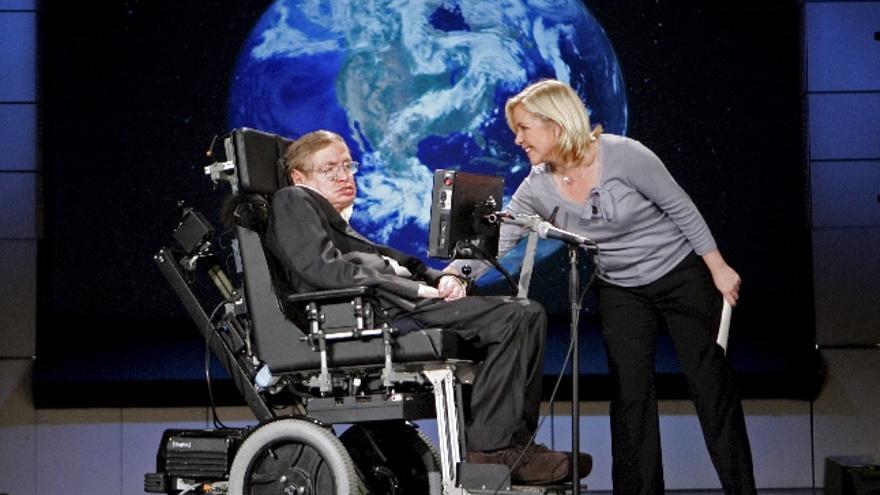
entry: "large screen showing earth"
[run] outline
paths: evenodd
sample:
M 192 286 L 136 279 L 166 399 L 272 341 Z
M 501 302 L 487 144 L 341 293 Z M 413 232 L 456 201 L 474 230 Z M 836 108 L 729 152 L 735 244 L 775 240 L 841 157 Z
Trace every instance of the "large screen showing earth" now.
M 420 256 L 438 268 L 445 262 L 426 258 L 433 170 L 450 169 L 504 176 L 507 200 L 531 167 L 507 127 L 502 106 L 508 97 L 539 78 L 558 78 L 573 86 L 606 132 L 637 138 L 655 151 L 699 206 L 726 257 L 745 279 L 741 303 L 735 313 L 730 353 L 749 397 L 809 397 L 815 373 L 804 165 L 800 134 L 798 11 L 796 5 L 744 2 L 735 7 L 657 2 L 636 7 L 609 0 L 413 0 L 278 0 L 274 2 L 75 2 L 41 3 L 40 19 L 44 237 L 40 244 L 38 356 L 34 383 L 38 405 L 147 405 L 203 403 L 204 343 L 151 260 L 160 247 L 170 244 L 181 206 L 198 208 L 214 221 L 226 191 L 215 188 L 203 172 L 211 139 L 235 127 L 251 127 L 293 138 L 320 127 L 343 135 L 361 166 L 357 176 L 359 191 L 352 224 L 374 240 Z M 568 343 L 567 258 L 558 242 L 541 241 L 531 295 L 547 307 L 551 321 L 545 372 L 549 380 L 560 371 Z M 592 296 L 588 294 L 580 328 L 584 397 L 607 398 L 607 370 Z M 670 342 L 660 339 L 657 362 L 661 397 L 686 394 Z M 479 280 L 483 293 L 501 293 L 506 287 L 496 272 Z M 212 368 L 221 400 L 237 400 L 216 363 Z M 503 261 L 515 274 L 522 256 L 522 245 Z M 581 279 L 587 280 L 592 266 L 584 259 Z M 229 234 L 219 235 L 219 246 L 228 248 Z
M 429 221 L 432 178 L 434 169 L 451 168 L 505 177 L 509 195 L 530 169 L 521 149 L 515 146 L 502 109 L 507 98 L 530 82 L 551 76 L 573 85 L 590 105 L 593 119 L 603 123 L 608 131 L 622 135 L 626 129 L 626 94 L 621 71 L 612 46 L 599 23 L 579 1 L 534 2 L 511 0 L 503 2 L 371 1 L 328 3 L 290 0 L 274 2 L 253 29 L 240 52 L 231 89 L 230 125 L 265 129 L 288 136 L 298 136 L 320 127 L 343 134 L 363 168 L 358 177 L 360 199 L 353 223 L 376 240 L 413 253 L 424 253 Z

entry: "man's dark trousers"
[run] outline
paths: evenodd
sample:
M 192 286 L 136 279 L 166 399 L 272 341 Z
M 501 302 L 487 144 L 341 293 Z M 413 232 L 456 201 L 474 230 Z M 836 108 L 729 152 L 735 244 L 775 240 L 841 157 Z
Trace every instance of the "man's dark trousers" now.
M 546 315 L 540 304 L 528 300 L 497 296 L 491 297 L 470 296 L 450 302 L 438 301 L 400 317 L 417 321 L 426 327 L 442 327 L 455 332 L 477 348 L 486 351 L 485 359 L 478 368 L 474 381 L 470 403 L 471 419 L 467 426 L 467 451 L 488 451 L 525 443 L 537 427 L 539 412 L 544 350 L 543 346 L 546 330 Z

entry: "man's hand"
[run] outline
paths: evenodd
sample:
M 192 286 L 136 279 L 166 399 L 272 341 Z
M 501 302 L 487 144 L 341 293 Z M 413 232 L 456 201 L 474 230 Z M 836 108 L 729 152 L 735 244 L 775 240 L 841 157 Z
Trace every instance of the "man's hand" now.
M 451 275 L 445 275 L 439 279 L 437 289 L 440 297 L 447 301 L 457 300 L 466 296 L 466 284 L 460 279 Z
M 418 297 L 425 298 L 439 298 L 440 296 L 437 288 L 432 287 L 428 285 L 423 284 L 419 284 L 418 291 Z

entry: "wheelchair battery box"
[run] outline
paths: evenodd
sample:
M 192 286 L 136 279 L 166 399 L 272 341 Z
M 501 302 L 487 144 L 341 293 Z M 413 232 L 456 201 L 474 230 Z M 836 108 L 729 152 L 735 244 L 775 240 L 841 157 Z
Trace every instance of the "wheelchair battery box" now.
M 157 473 L 148 473 L 145 478 L 145 490 L 151 492 L 161 492 L 159 484 L 167 484 L 170 479 L 177 478 L 190 479 L 198 481 L 217 480 L 224 480 L 228 478 L 228 473 L 237 450 L 247 433 L 248 429 L 184 430 L 172 429 L 164 432 L 157 456 Z
M 328 424 L 353 423 L 371 421 L 404 420 L 412 420 L 436 417 L 436 410 L 434 406 L 434 396 L 430 393 L 395 393 L 390 395 L 380 394 L 359 395 L 355 396 L 311 398 L 308 402 L 308 410 L 309 416 Z

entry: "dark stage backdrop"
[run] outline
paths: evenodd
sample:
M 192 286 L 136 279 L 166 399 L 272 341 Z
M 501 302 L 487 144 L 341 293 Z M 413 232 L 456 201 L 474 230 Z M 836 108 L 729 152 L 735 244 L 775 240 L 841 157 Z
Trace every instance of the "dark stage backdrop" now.
M 211 137 L 241 124 L 294 136 L 309 126 L 308 115 L 290 127 L 275 128 L 246 105 L 241 92 L 251 76 L 240 56 L 270 2 L 76 1 L 40 3 L 40 85 L 44 231 L 39 247 L 39 322 L 34 388 L 37 406 L 191 405 L 205 403 L 203 341 L 151 259 L 161 246 L 171 244 L 180 200 L 214 218 L 226 191 L 215 190 L 203 173 Z M 744 278 L 740 303 L 734 312 L 730 353 L 747 397 L 811 397 L 817 384 L 806 194 L 806 176 L 801 139 L 799 12 L 796 2 L 622 2 L 614 0 L 584 1 L 616 53 L 618 98 L 612 110 L 592 106 L 592 118 L 653 148 L 701 209 L 728 261 Z M 568 343 L 565 252 L 549 244 L 539 262 L 531 296 L 547 306 L 552 320 L 545 371 L 549 381 L 559 371 Z M 443 146 L 428 138 L 412 151 L 425 165 L 469 167 L 463 151 L 479 145 L 501 163 L 519 163 L 501 118 L 484 129 L 505 142 L 471 136 L 450 138 Z M 608 398 L 607 370 L 592 296 L 587 296 L 581 327 L 582 398 Z M 657 362 L 661 398 L 687 395 L 669 340 L 659 342 Z M 438 2 L 430 20 L 445 32 L 470 29 L 456 1 Z M 364 144 L 385 131 L 379 118 L 353 136 L 355 154 L 370 167 L 375 150 Z M 239 401 L 216 363 L 212 368 L 221 403 Z M 272 105 L 285 105 L 306 88 L 266 88 Z M 431 146 L 464 163 L 430 163 Z M 527 169 L 512 167 L 506 190 L 511 192 Z M 508 87 L 496 95 L 499 104 L 520 87 Z M 547 67 L 530 67 L 528 76 L 546 74 Z M 347 106 L 371 107 L 366 101 L 346 101 Z M 285 78 L 263 65 L 265 77 Z M 466 66 L 449 78 L 467 77 Z M 483 290 L 499 291 L 497 281 Z M 382 237 L 378 229 L 364 234 Z M 363 211 L 376 205 L 358 204 Z

